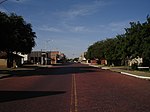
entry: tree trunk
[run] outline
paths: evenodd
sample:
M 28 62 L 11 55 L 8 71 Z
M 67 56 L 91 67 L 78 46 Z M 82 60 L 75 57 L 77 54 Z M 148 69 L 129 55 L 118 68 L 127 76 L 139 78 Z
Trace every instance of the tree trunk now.
M 13 53 L 11 52 L 7 52 L 7 68 L 9 68 L 13 67 Z

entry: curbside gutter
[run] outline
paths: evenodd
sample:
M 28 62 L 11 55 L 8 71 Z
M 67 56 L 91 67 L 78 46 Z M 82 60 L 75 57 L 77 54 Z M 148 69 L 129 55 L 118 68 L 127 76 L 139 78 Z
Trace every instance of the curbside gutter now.
M 32 70 L 38 70 L 40 68 L 45 68 L 43 67 L 48 68 L 52 67 L 52 65 L 32 65 L 30 66 L 31 68 L 26 67 L 26 66 L 18 68 L 12 68 L 8 69 L 7 68 L 5 69 L 1 69 L 0 67 L 0 79 L 7 78 L 13 76 L 12 74 L 6 72 L 8 72 L 19 71 L 24 70 L 24 73 L 26 73 Z M 3 71 L 3 72 L 2 73 L 2 71 Z
M 125 72 L 119 72 L 122 74 L 134 77 L 142 79 L 150 80 L 150 77 L 140 76 L 132 74 Z
M 112 71 L 115 72 L 121 73 L 121 74 L 130 76 L 141 79 L 150 80 L 150 77 L 142 76 L 140 76 L 133 74 L 125 72 Z M 108 67 L 101 67 L 94 65 L 88 65 L 90 66 L 103 69 L 104 70 L 110 70 L 110 68 Z
M 13 75 L 8 74 L 4 74 L 6 75 L 0 75 L 0 79 L 11 77 Z

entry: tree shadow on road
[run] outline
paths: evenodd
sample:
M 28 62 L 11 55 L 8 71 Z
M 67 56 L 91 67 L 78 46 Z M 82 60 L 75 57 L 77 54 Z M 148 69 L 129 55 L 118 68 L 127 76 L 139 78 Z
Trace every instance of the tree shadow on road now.
M 8 74 L 10 74 L 3 77 L 0 78 L 16 77 L 32 76 L 50 75 L 70 75 L 79 73 L 81 74 L 93 72 L 97 72 L 97 70 L 99 69 L 88 66 L 81 66 L 75 65 L 77 66 L 69 65 L 56 65 L 58 66 L 47 67 L 49 66 L 41 67 L 33 67 L 33 69 L 30 68 L 32 68 L 31 66 L 29 67 L 27 66 L 26 68 L 28 69 L 16 70 L 8 71 L 4 71 L 6 72 L 0 70 L 0 75 L 2 72 Z
M 0 91 L 0 103 L 5 102 L 13 101 L 25 99 L 33 98 L 38 97 L 49 96 L 63 94 L 67 93 L 64 91 Z

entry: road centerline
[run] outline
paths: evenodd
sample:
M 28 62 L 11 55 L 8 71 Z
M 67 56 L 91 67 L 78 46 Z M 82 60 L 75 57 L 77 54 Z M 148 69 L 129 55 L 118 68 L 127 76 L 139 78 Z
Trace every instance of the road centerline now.
M 71 97 L 70 108 L 70 112 L 78 112 L 78 105 L 77 92 L 76 79 L 75 74 L 73 74 L 72 77 L 71 92 Z

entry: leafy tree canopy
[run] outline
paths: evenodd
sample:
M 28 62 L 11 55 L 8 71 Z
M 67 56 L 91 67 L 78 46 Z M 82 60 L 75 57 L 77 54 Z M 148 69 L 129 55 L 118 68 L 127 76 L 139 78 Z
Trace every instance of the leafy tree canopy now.
M 89 47 L 87 53 L 86 58 L 90 59 L 99 58 L 99 59 L 103 58 L 107 59 L 108 62 L 113 62 L 113 63 L 124 60 L 124 61 L 127 59 L 132 59 L 137 57 L 138 56 L 142 57 L 144 62 L 143 64 L 146 66 L 150 66 L 150 18 L 148 15 L 147 18 L 146 22 L 142 23 L 138 22 L 130 22 L 130 26 L 129 28 L 125 28 L 125 33 L 120 35 L 118 35 L 114 38 L 110 38 L 105 40 L 99 41 L 90 46 Z
M 17 15 L 13 13 L 9 15 L 5 14 L 7 13 L 0 12 L 0 30 L 1 28 L 0 35 L 0 43 L 1 41 L 0 47 L 0 51 L 10 52 L 14 52 L 29 53 L 31 52 L 33 46 L 34 48 L 35 44 L 35 40 L 36 36 L 35 32 L 32 31 L 32 27 L 30 23 L 26 23 L 26 21 L 21 16 L 17 16 Z
M 17 16 L 17 15 L 13 13 L 9 15 L 3 12 L 0 12 L 0 44 L 0 51 L 6 52 L 7 54 L 7 65 L 8 67 L 12 67 L 13 65 L 13 58 L 12 53 L 17 52 L 15 53 L 19 52 L 23 54 L 25 54 L 30 53 L 32 49 L 35 45 L 35 40 L 36 36 L 35 32 L 32 31 L 32 27 L 30 23 L 28 23 L 24 20 L 22 16 Z

